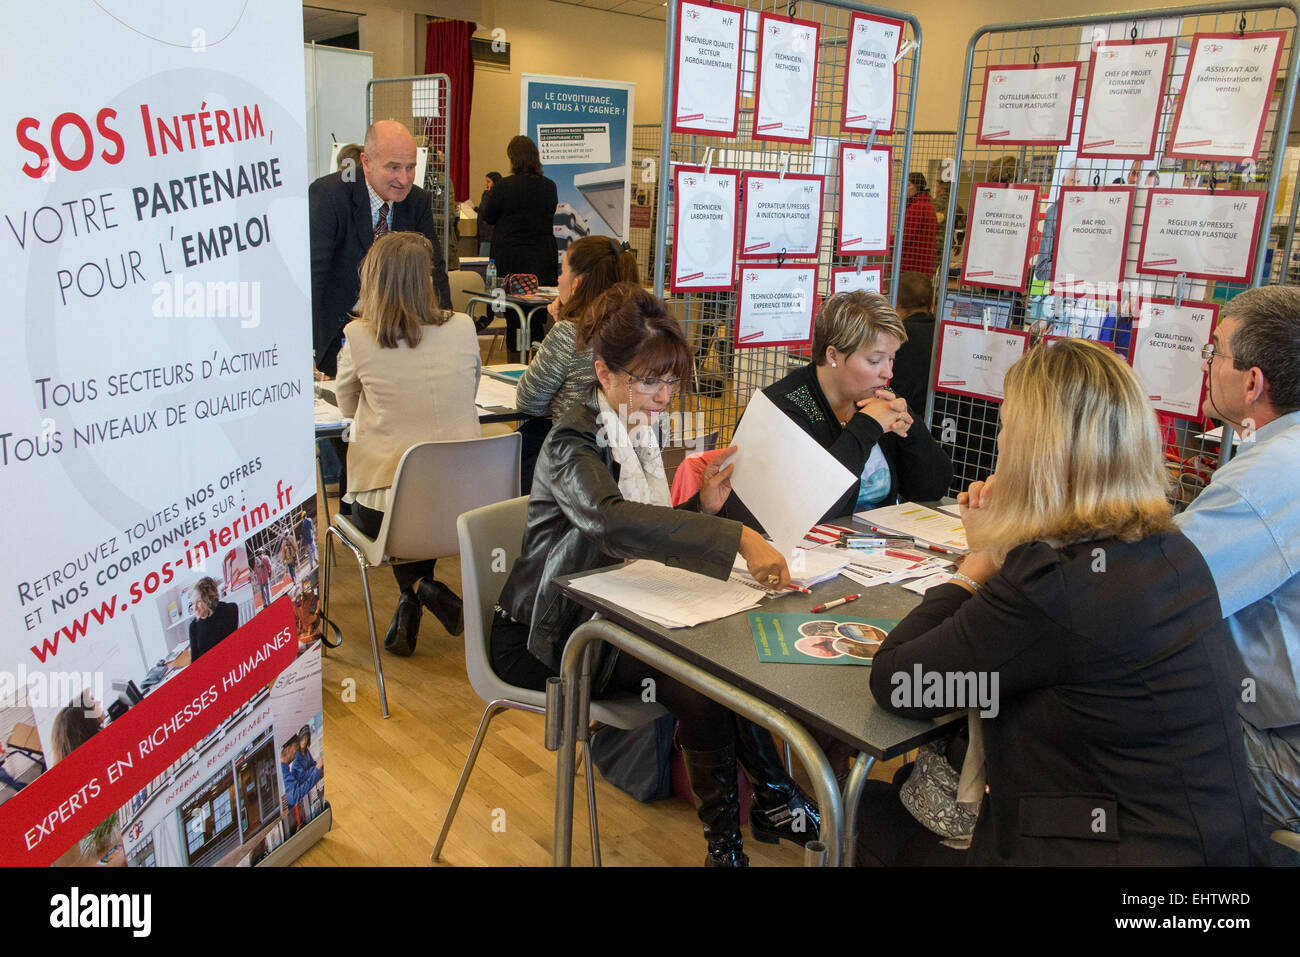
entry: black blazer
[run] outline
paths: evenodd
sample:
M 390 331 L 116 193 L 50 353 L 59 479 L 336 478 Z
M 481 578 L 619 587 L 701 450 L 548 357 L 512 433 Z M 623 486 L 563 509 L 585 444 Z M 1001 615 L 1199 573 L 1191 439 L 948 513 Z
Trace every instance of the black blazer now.
M 908 717 L 928 717 L 950 708 L 923 705 L 902 695 L 920 672 L 998 675 L 998 714 L 982 718 L 988 785 L 967 859 L 971 864 L 1084 865 L 1243 865 L 1267 862 L 1260 812 L 1250 778 L 1224 651 L 1231 640 L 1219 613 L 1217 592 L 1202 556 L 1181 533 L 1169 531 L 1129 544 L 1110 538 L 1053 548 L 1042 541 L 1012 549 L 999 573 L 973 596 L 956 584 L 936 585 L 886 639 L 872 663 L 870 689 L 882 708 Z
M 558 279 L 558 254 L 553 227 L 558 198 L 555 183 L 545 176 L 533 175 L 512 175 L 504 178 L 485 194 L 479 214 L 480 220 L 492 227 L 491 252 L 499 276 L 503 277 L 515 273 L 530 273 L 536 275 L 542 286 L 555 285 Z
M 317 368 L 330 375 L 334 375 L 342 331 L 358 298 L 360 263 L 373 242 L 369 195 L 363 175 L 357 175 L 353 182 L 345 182 L 340 171 L 317 179 L 309 188 L 309 212 L 312 280 L 313 340 Z M 452 309 L 450 289 L 439 235 L 435 233 L 429 193 L 414 185 L 406 199 L 391 206 L 390 230 L 420 232 L 430 240 L 434 250 L 433 283 L 441 308 Z
M 238 629 L 238 606 L 231 602 L 219 602 L 208 619 L 193 619 L 189 626 L 189 638 L 191 663 L 213 648 L 221 641 L 233 634 Z

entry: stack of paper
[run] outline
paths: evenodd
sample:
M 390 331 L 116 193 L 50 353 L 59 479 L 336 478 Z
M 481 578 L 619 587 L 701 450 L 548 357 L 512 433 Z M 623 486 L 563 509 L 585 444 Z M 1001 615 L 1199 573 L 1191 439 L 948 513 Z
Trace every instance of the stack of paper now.
M 504 382 L 484 375 L 479 382 L 476 398 L 476 406 L 481 409 L 499 408 L 514 409 L 516 405 L 516 395 L 518 386 L 512 383 Z
M 632 613 L 671 628 L 688 627 L 723 618 L 758 606 L 762 595 L 749 586 L 731 580 L 720 580 L 647 560 L 637 560 L 613 570 L 586 576 L 571 583 L 574 589 L 616 605 Z
M 968 549 L 965 529 L 960 518 L 913 503 L 903 503 L 898 505 L 884 507 L 856 513 L 855 517 L 874 529 L 911 537 L 920 545 L 926 545 L 964 554 Z
M 792 584 L 807 588 L 839 575 L 854 557 L 845 550 L 827 547 L 806 549 L 796 547 L 788 561 Z M 745 560 L 737 554 L 732 575 L 733 580 L 741 581 L 753 587 L 763 587 L 749 574 Z
M 843 576 L 865 587 L 904 581 L 910 579 L 931 575 L 950 564 L 937 557 L 922 557 L 891 550 L 882 552 L 866 551 L 850 555 L 850 563 L 840 572 Z

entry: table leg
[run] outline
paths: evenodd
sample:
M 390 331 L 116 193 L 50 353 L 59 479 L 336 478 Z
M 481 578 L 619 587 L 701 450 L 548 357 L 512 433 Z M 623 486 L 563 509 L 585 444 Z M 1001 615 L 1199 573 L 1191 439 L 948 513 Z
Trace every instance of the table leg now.
M 571 866 L 574 788 L 576 779 L 575 756 L 579 733 L 585 735 L 589 720 L 590 682 L 590 659 L 594 648 L 585 644 L 575 648 L 572 657 L 567 651 L 573 643 L 571 639 L 563 657 L 562 664 L 560 705 L 563 713 L 563 722 L 557 754 L 556 793 L 553 845 L 553 859 L 555 866 Z
M 567 867 L 571 860 L 572 809 L 574 785 L 574 750 L 580 721 L 587 722 L 586 701 L 579 701 L 580 679 L 586 686 L 585 695 L 589 696 L 591 642 L 603 641 L 630 654 L 786 740 L 808 772 L 822 816 L 820 840 L 825 846 L 825 853 L 807 857 L 832 867 L 840 863 L 844 825 L 843 804 L 828 760 L 807 730 L 776 708 L 668 652 L 610 621 L 595 619 L 578 626 L 566 644 L 560 665 L 564 691 L 565 729 L 557 765 L 557 785 L 554 864 Z
M 855 851 L 857 831 L 857 813 L 862 793 L 870 771 L 875 762 L 875 758 L 860 751 L 845 783 L 844 804 L 846 819 L 844 834 L 843 860 L 845 866 L 852 867 L 855 862 Z

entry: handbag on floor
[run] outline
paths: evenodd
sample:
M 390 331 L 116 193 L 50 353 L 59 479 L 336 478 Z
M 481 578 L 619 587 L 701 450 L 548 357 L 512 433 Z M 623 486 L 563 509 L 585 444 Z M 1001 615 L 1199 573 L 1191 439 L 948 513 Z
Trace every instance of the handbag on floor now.
M 591 739 L 590 746 L 593 763 L 607 781 L 641 802 L 661 800 L 672 795 L 671 762 L 675 721 L 672 715 L 666 713 L 653 721 L 634 729 L 626 730 L 606 726 L 598 730 Z

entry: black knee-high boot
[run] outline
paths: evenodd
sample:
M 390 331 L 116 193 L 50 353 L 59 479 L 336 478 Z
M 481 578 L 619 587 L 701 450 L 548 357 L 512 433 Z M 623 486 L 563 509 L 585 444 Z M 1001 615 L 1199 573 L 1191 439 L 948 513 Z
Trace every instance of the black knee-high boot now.
M 743 852 L 743 839 L 739 826 L 739 814 L 736 751 L 731 745 L 715 751 L 693 751 L 683 749 L 683 758 L 692 789 L 698 803 L 698 815 L 703 823 L 708 846 L 705 865 L 719 867 L 748 867 L 748 858 Z
M 750 827 L 754 838 L 763 843 L 775 844 L 784 839 L 802 846 L 817 838 L 820 830 L 820 813 L 815 802 L 803 794 L 789 774 L 774 740 L 768 731 L 748 720 L 737 716 L 736 725 L 739 760 L 753 786 L 754 798 L 750 811 Z

